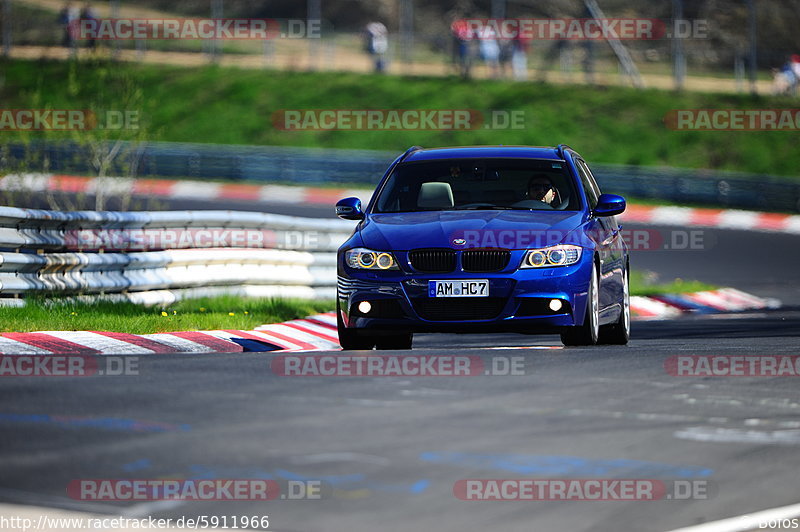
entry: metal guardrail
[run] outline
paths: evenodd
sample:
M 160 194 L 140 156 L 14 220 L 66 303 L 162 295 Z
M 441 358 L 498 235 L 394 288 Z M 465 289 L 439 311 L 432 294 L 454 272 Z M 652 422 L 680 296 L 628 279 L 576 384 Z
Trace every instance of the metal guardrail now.
M 92 298 L 98 295 L 150 304 L 168 303 L 181 298 L 226 293 L 307 298 L 334 298 L 336 278 L 335 251 L 351 232 L 354 224 L 345 221 L 310 219 L 262 213 L 227 211 L 102 212 L 90 211 L 64 212 L 0 207 L 0 304 L 21 304 L 19 298 L 35 294 Z
M 126 145 L 108 171 L 108 175 L 206 179 L 222 179 L 235 181 L 288 182 L 295 184 L 360 184 L 374 186 L 397 153 L 383 151 L 216 145 L 177 143 L 146 143 L 138 146 Z M 592 168 L 604 191 L 646 199 L 757 210 L 785 212 L 800 212 L 800 182 L 772 176 L 673 168 L 593 164 Z M 46 168 L 48 173 L 94 174 L 87 162 L 91 160 L 89 148 L 72 143 L 50 143 L 34 142 L 26 145 L 12 143 L 5 146 L 9 163 L 30 171 Z

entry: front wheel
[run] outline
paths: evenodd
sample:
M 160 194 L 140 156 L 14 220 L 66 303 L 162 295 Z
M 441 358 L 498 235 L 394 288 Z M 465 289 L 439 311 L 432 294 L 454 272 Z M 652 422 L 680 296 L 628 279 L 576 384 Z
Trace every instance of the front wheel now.
M 596 344 L 599 336 L 599 299 L 597 273 L 597 269 L 593 265 L 587 297 L 587 306 L 584 318 L 583 324 L 579 326 L 573 326 L 561 333 L 561 337 L 562 343 L 567 346 L 587 346 Z
M 339 344 L 343 350 L 372 350 L 376 344 L 376 339 L 370 336 L 365 336 L 359 335 L 356 331 L 345 327 L 341 317 L 341 313 L 338 301 L 337 302 L 337 325 Z
M 623 274 L 622 303 L 623 307 L 618 321 L 612 324 L 602 327 L 600 332 L 599 343 L 615 345 L 625 345 L 629 342 L 630 334 L 630 305 L 629 286 L 628 271 L 626 269 Z

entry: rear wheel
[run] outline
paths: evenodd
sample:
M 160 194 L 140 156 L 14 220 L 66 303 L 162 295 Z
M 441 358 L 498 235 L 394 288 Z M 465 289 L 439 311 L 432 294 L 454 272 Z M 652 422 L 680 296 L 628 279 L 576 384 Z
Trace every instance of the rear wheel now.
M 339 343 L 343 350 L 372 350 L 375 346 L 376 340 L 373 336 L 361 335 L 355 330 L 346 328 L 341 317 L 341 309 L 337 300 L 337 326 Z
M 596 267 L 593 267 L 587 297 L 587 306 L 583 324 L 579 326 L 570 327 L 561 333 L 561 337 L 562 343 L 567 346 L 587 346 L 596 344 L 599 336 L 599 299 L 597 273 Z
M 630 307 L 629 286 L 628 271 L 623 272 L 623 294 L 622 303 L 623 307 L 619 318 L 616 323 L 602 327 L 600 332 L 599 343 L 617 345 L 624 345 L 628 343 L 630 336 Z

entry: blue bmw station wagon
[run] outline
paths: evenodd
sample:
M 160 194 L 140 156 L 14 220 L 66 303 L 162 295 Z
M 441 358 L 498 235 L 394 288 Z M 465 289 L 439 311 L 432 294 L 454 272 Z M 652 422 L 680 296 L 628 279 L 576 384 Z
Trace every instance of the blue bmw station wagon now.
M 391 164 L 365 209 L 358 198 L 347 198 L 336 203 L 337 216 L 359 221 L 353 234 L 338 250 L 337 312 L 339 341 L 343 349 L 411 349 L 414 332 L 450 332 L 465 333 L 511 331 L 533 334 L 558 333 L 565 345 L 627 344 L 630 330 L 628 251 L 615 216 L 625 211 L 625 200 L 618 195 L 602 194 L 585 160 L 567 145 L 552 147 L 491 146 L 424 149 L 413 146 Z

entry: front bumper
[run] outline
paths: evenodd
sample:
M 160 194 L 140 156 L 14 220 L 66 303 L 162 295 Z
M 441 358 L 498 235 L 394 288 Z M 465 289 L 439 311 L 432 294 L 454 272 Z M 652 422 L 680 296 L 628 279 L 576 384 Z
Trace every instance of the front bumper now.
M 584 253 L 579 262 L 571 266 L 534 269 L 520 269 L 495 273 L 467 273 L 459 271 L 443 274 L 408 273 L 403 271 L 373 271 L 355 270 L 340 264 L 338 277 L 337 294 L 342 321 L 347 328 L 377 331 L 442 332 L 497 332 L 550 333 L 583 323 L 592 262 L 592 254 Z M 489 279 L 489 297 L 433 298 L 428 296 L 428 280 L 468 280 Z M 548 305 L 553 298 L 562 301 L 562 309 L 551 311 Z M 371 310 L 366 313 L 359 312 L 358 305 L 364 301 L 370 302 Z

